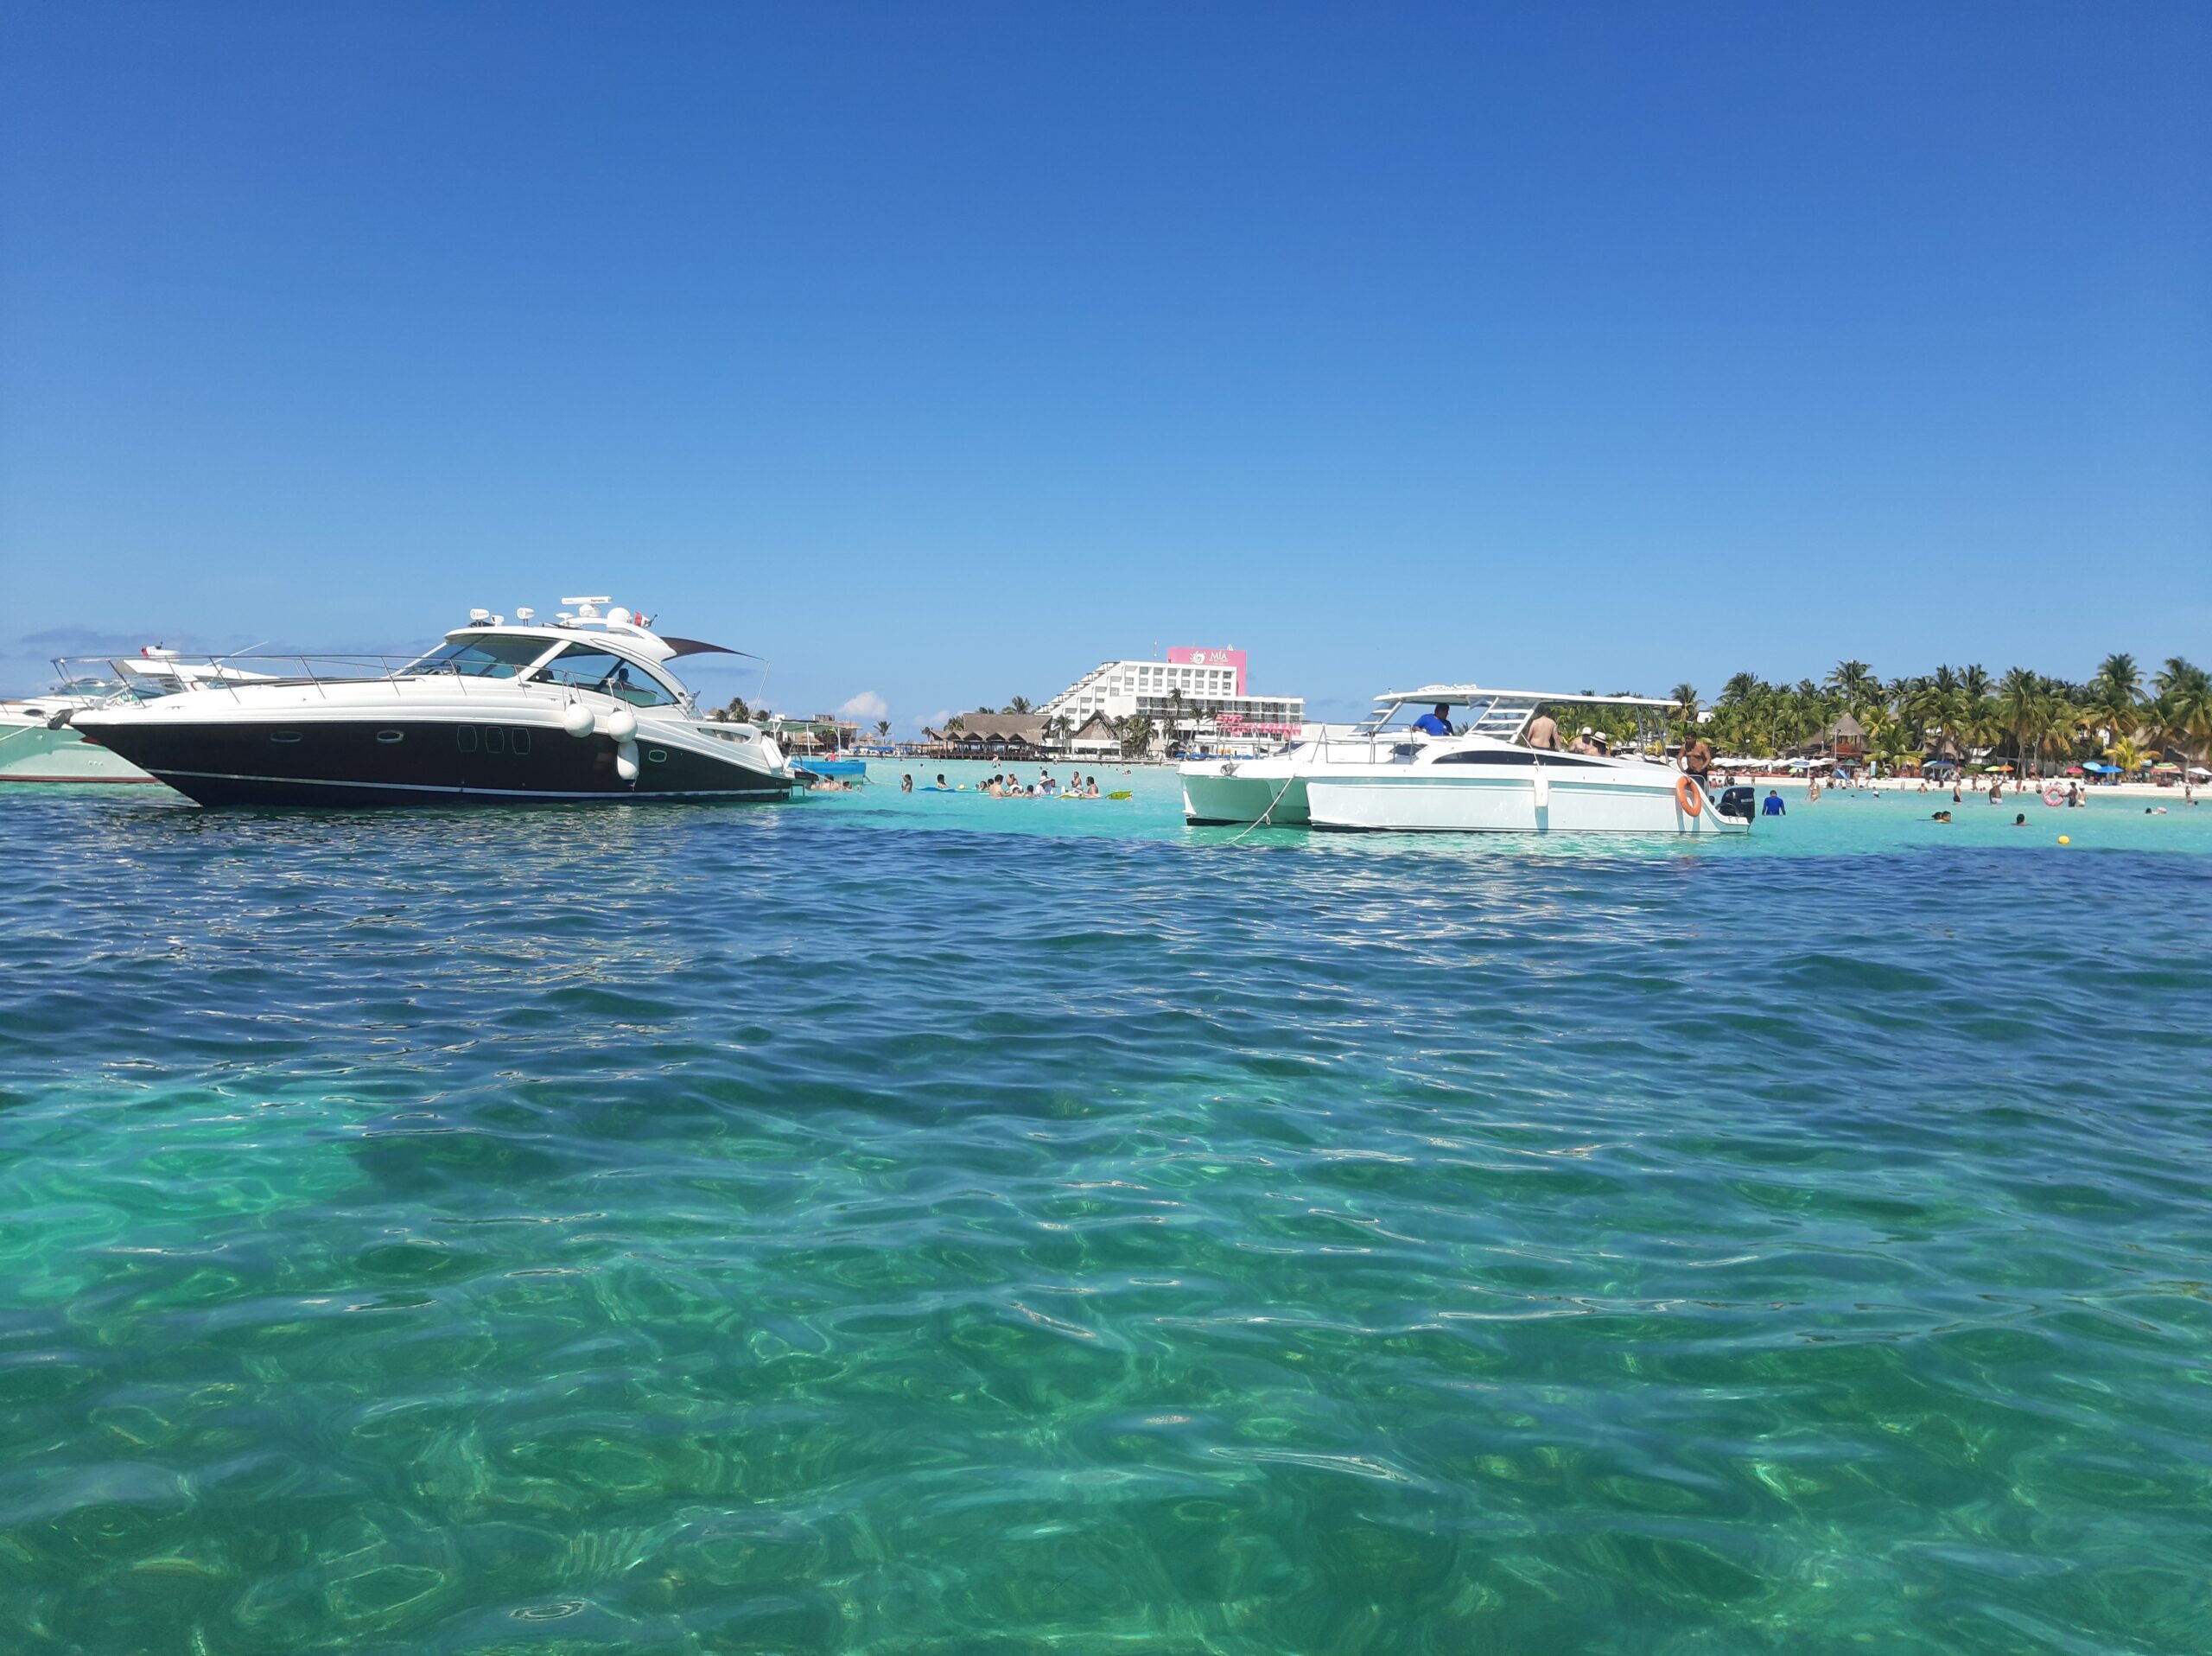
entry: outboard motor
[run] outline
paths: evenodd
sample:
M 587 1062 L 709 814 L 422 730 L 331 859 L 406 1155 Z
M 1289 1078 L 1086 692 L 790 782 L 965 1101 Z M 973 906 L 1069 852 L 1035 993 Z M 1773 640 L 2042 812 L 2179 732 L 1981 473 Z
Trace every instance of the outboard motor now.
M 1732 786 L 1722 789 L 1716 803 L 1716 809 L 1720 816 L 1751 822 L 1757 812 L 1757 793 L 1754 787 L 1747 786 Z

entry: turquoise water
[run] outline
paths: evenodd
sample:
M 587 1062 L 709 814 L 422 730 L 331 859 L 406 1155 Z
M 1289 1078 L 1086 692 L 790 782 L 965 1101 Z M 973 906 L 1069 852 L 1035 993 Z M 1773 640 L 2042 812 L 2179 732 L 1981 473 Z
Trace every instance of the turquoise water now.
M 18 790 L 1 803 L 0 1647 L 12 1653 L 2200 1652 L 2212 1626 L 2212 810 L 1965 806 L 1947 831 L 1921 798 L 1832 798 L 1738 842 L 1572 844 L 1184 831 L 1164 774 L 1100 774 L 1131 802 L 1007 801 L 871 791 L 769 807 L 397 814 L 210 813 L 121 791 Z

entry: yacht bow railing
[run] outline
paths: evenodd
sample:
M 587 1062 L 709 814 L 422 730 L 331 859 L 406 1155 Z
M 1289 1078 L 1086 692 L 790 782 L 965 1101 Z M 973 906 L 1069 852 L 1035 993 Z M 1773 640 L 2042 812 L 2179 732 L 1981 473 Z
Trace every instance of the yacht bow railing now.
M 95 666 L 112 685 L 111 699 L 137 700 L 175 694 L 236 693 L 240 687 L 306 685 L 324 692 L 330 687 L 391 683 L 397 697 L 402 678 L 442 675 L 435 666 L 412 672 L 422 655 L 238 653 L 201 656 L 169 653 L 158 656 L 57 658 L 54 666 L 64 679 L 85 677 L 84 668 Z M 453 673 L 465 694 L 468 687 L 468 676 Z M 510 678 L 488 681 L 505 685 Z

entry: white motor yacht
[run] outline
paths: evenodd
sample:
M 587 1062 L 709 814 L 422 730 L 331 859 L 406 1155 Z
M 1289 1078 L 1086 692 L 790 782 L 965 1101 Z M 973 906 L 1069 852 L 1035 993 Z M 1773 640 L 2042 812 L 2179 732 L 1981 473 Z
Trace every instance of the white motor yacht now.
M 74 715 L 82 735 L 205 806 L 443 804 L 529 800 L 780 799 L 798 781 L 779 746 L 753 725 L 708 719 L 669 664 L 683 656 L 723 652 L 722 646 L 655 634 L 645 618 L 597 597 L 563 599 L 568 608 L 545 626 L 523 608 L 514 622 L 480 609 L 425 656 L 399 664 L 355 658 L 248 658 L 283 670 L 257 682 L 192 682 L 184 693 L 126 705 L 111 701 Z
M 1375 714 L 1349 734 L 1301 741 L 1281 753 L 1255 760 L 1189 761 L 1180 767 L 1187 821 L 1401 831 L 1719 833 L 1748 831 L 1754 806 L 1751 789 L 1729 789 L 1716 797 L 1665 761 L 1662 723 L 1675 704 L 1649 698 L 1492 690 L 1472 685 L 1433 685 L 1376 697 Z M 1540 706 L 1632 708 L 1646 728 L 1659 726 L 1660 738 L 1622 755 L 1568 752 L 1527 746 L 1524 733 Z M 1415 729 L 1409 719 L 1440 705 L 1452 713 L 1448 734 Z
M 112 750 L 85 741 L 73 722 L 81 712 L 112 703 L 130 703 L 177 692 L 194 684 L 257 677 L 221 663 L 187 663 L 174 651 L 149 646 L 137 656 L 94 663 L 64 658 L 54 662 L 57 677 L 53 687 L 41 695 L 0 702 L 0 782 L 149 783 L 158 780 Z

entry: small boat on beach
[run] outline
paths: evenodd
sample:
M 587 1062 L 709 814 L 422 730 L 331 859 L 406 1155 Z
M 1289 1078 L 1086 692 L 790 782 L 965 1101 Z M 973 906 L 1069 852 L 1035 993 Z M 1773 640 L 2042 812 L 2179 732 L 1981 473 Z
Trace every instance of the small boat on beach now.
M 709 719 L 670 666 L 679 657 L 724 652 L 722 646 L 655 634 L 644 618 L 598 597 L 563 599 L 569 608 L 544 626 L 523 608 L 512 622 L 480 608 L 436 648 L 413 660 L 311 657 L 252 658 L 260 677 L 187 679 L 184 692 L 142 702 L 109 700 L 73 716 L 83 737 L 206 806 L 461 804 L 530 801 L 785 799 L 799 781 L 777 744 L 752 724 Z
M 1663 720 L 1675 704 L 1650 698 L 1492 690 L 1472 685 L 1433 685 L 1376 697 L 1375 713 L 1348 734 L 1300 741 L 1281 753 L 1254 760 L 1204 760 L 1180 766 L 1186 821 L 1395 831 L 1666 833 L 1691 835 L 1748 832 L 1754 807 L 1751 789 L 1726 789 L 1717 798 L 1663 757 Z M 1661 727 L 1656 755 L 1649 741 L 1625 755 L 1580 753 L 1528 746 L 1524 734 L 1539 709 L 1545 705 L 1630 708 L 1644 725 Z M 1417 729 L 1401 717 L 1441 706 L 1459 714 L 1444 734 Z

